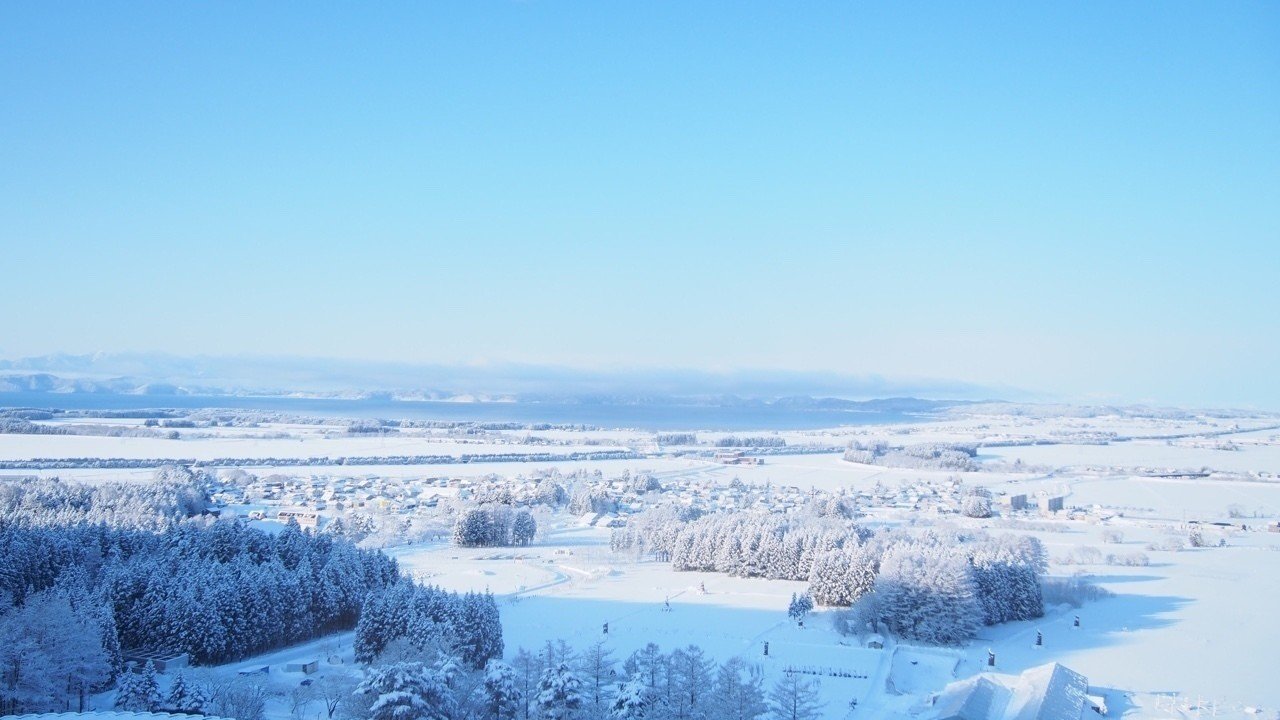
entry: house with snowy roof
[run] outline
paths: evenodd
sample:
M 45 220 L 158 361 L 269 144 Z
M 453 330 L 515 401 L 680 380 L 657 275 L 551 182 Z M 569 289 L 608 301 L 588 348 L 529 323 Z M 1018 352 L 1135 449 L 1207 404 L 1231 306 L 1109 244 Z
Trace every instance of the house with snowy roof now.
M 932 720 L 1077 720 L 1107 713 L 1105 704 L 1101 699 L 1090 696 L 1088 682 L 1084 676 L 1058 663 L 1049 663 L 1025 671 L 1017 676 L 985 673 L 949 684 L 941 693 L 934 697 L 931 711 L 926 717 Z

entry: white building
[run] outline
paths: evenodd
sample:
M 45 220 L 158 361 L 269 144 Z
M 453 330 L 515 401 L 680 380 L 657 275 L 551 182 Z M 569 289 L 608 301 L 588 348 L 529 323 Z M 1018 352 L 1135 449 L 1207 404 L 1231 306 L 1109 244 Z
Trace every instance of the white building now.
M 934 700 L 931 713 L 926 716 L 930 720 L 1080 720 L 1106 713 L 1105 703 L 1089 696 L 1087 679 L 1082 675 L 1057 663 L 1049 663 L 1025 671 L 1017 676 L 986 673 L 949 684 Z

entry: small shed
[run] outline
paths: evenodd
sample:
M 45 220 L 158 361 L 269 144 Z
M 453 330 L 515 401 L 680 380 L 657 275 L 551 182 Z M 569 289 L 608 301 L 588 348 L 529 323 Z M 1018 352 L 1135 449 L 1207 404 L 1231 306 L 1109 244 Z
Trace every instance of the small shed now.
M 871 635 L 866 639 L 865 646 L 870 649 L 883 649 L 884 645 L 884 637 L 877 633 Z
M 306 674 L 310 674 L 318 671 L 319 667 L 319 660 L 313 659 L 286 664 L 286 671 L 291 672 L 300 672 Z

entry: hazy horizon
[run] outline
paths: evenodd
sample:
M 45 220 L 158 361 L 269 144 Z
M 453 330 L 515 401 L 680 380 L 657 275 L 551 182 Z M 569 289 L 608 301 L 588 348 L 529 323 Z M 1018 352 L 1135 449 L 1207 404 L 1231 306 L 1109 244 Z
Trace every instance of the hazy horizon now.
M 0 357 L 20 358 L 60 352 L 316 358 L 451 367 L 510 365 L 601 371 L 807 374 L 1019 390 L 1039 398 L 1280 409 L 1277 271 L 1280 259 L 1280 6 L 1261 4 L 914 5 L 609 5 L 520 2 L 490 5 L 283 6 L 154 4 L 10 4 L 0 10 L 0 84 L 8 101 L 0 119 L 0 235 L 8 272 L 0 288 Z

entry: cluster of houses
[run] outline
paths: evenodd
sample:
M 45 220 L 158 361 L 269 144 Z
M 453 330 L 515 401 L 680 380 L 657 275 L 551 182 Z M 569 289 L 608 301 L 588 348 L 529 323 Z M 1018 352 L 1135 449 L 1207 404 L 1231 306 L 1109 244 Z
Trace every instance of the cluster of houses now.
M 219 485 L 209 493 L 213 503 L 225 506 L 247 505 L 280 510 L 275 513 L 262 508 L 249 513 L 252 518 L 278 516 L 283 521 L 292 515 L 303 527 L 316 526 L 319 515 L 340 515 L 349 511 L 376 512 L 386 514 L 411 515 L 437 508 L 442 500 L 455 497 L 466 497 L 475 483 L 474 479 L 438 477 L 412 478 L 373 476 L 350 477 L 317 475 L 297 476 L 274 474 L 258 477 L 245 473 L 237 473 L 220 479 Z
M 411 477 L 269 474 L 258 476 L 237 469 L 219 474 L 210 494 L 214 503 L 229 507 L 245 507 L 251 519 L 295 520 L 303 527 L 319 527 L 325 517 L 343 516 L 350 512 L 409 519 L 433 516 L 442 509 L 442 502 L 455 499 L 484 501 L 491 498 L 523 505 L 566 502 L 565 492 L 589 490 L 593 500 L 589 506 L 571 507 L 584 524 L 614 526 L 624 524 L 627 517 L 655 505 L 675 502 L 702 512 L 740 510 L 787 514 L 812 507 L 815 491 L 790 485 L 749 486 L 735 479 L 731 483 L 684 481 L 659 488 L 659 482 L 645 473 L 627 473 L 607 479 L 599 472 L 579 472 L 566 477 L 552 469 L 514 478 L 491 476 L 456 477 L 438 476 Z M 960 513 L 966 489 L 958 478 L 941 479 L 934 477 L 845 491 L 835 498 L 858 514 L 902 511 L 943 515 Z M 1063 511 L 1063 497 L 1029 498 L 1025 493 L 1003 497 L 1004 513 L 1038 509 Z M 736 464 L 756 461 L 737 450 L 724 451 L 722 462 Z M 548 495 L 551 485 L 560 489 Z

